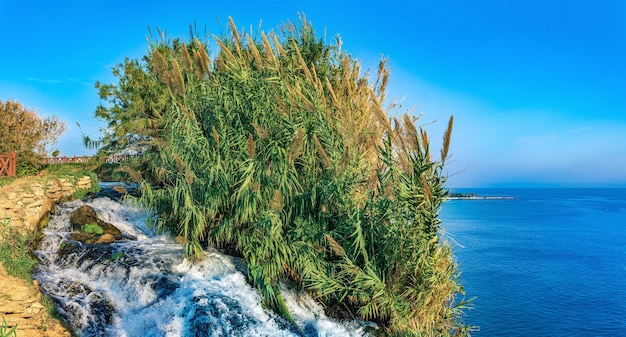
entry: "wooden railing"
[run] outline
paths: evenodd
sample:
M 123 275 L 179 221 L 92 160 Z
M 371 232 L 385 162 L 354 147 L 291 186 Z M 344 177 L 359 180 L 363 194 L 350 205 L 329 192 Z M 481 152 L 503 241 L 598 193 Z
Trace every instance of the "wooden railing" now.
M 16 165 L 17 157 L 15 152 L 11 152 L 7 154 L 0 154 L 0 176 L 15 176 L 16 174 Z
M 132 155 L 118 155 L 110 156 L 105 158 L 105 163 L 118 163 L 130 161 L 131 159 L 138 158 L 142 156 L 142 154 L 134 154 Z
M 0 154 L 0 177 L 7 176 L 11 177 L 16 175 L 17 160 L 17 156 L 15 152 L 11 152 L 7 154 Z M 86 163 L 93 157 L 89 156 L 80 156 L 68 157 L 49 157 L 45 159 L 45 163 L 50 164 L 84 163 Z M 122 163 L 141 156 L 141 154 L 136 154 L 132 155 L 118 155 L 110 156 L 105 158 L 105 163 Z
M 78 163 L 86 163 L 92 157 L 88 156 L 76 156 L 72 157 L 54 157 L 46 158 L 46 163 L 49 164 L 57 164 Z
M 75 156 L 73 157 L 52 157 L 46 158 L 46 164 L 56 164 L 77 163 L 86 163 L 93 157 L 89 156 Z M 140 154 L 136 154 L 132 155 L 118 155 L 110 156 L 105 158 L 105 163 L 119 163 L 128 161 L 134 158 L 140 157 Z

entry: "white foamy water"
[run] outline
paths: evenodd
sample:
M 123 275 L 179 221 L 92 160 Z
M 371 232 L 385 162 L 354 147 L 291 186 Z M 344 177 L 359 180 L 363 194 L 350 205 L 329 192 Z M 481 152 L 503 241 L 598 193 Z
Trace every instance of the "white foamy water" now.
M 133 208 L 129 203 L 115 201 L 104 197 L 85 202 L 77 201 L 60 204 L 44 232 L 45 238 L 36 254 L 40 261 L 34 276 L 40 283 L 42 291 L 51 298 L 60 313 L 81 336 L 335 336 L 365 336 L 364 325 L 358 322 L 340 323 L 325 316 L 323 308 L 308 296 L 283 288 L 284 299 L 298 326 L 293 326 L 271 311 L 264 309 L 259 292 L 247 283 L 242 261 L 213 250 L 207 251 L 203 261 L 192 263 L 182 258 L 182 247 L 167 235 L 157 235 L 145 225 L 146 213 Z M 71 239 L 70 213 L 84 204 L 93 207 L 101 219 L 113 224 L 131 239 L 103 245 L 86 245 Z

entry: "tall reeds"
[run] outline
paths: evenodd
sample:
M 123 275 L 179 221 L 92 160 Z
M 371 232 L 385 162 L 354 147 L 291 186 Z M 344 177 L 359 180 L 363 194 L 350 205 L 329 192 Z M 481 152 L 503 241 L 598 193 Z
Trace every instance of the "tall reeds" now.
M 210 61 L 204 44 L 194 37 L 184 44 L 179 41 L 154 43 L 142 76 L 153 88 L 130 100 L 157 109 L 146 117 L 157 125 L 149 135 L 154 140 L 142 172 L 154 185 L 144 184 L 143 202 L 153 213 L 156 228 L 186 237 L 186 255 L 200 260 L 206 245 L 222 246 L 242 255 L 248 264 L 250 281 L 259 289 L 268 305 L 290 319 L 280 293 L 280 282 L 291 282 L 325 303 L 328 311 L 343 317 L 358 317 L 378 322 L 389 335 L 444 336 L 466 333 L 460 318 L 463 303 L 455 299 L 462 291 L 449 245 L 440 238 L 438 212 L 445 195 L 443 166 L 451 139 L 452 118 L 446 131 L 440 161 L 431 160 L 429 136 L 408 116 L 394 121 L 385 102 L 389 72 L 384 58 L 373 80 L 353 57 L 342 51 L 340 40 L 329 44 L 316 36 L 309 22 L 304 17 L 298 26 L 288 23 L 278 32 L 260 33 L 260 42 L 240 31 L 230 19 L 231 35 L 213 38 L 221 49 Z M 134 68 L 120 77 L 139 78 Z M 115 104 L 114 108 L 119 118 L 125 106 Z M 131 87 L 116 87 L 120 96 Z

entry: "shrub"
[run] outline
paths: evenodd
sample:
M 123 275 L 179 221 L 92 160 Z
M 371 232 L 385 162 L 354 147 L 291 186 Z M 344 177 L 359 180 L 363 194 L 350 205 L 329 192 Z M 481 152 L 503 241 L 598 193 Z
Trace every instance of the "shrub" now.
M 43 166 L 42 160 L 45 156 L 46 150 L 46 146 L 55 144 L 57 139 L 65 131 L 65 124 L 55 116 L 43 118 L 34 111 L 25 107 L 19 102 L 11 100 L 4 102 L 0 101 L 0 153 L 15 151 L 18 157 L 17 164 L 17 171 L 18 175 L 29 175 L 34 174 L 40 170 Z

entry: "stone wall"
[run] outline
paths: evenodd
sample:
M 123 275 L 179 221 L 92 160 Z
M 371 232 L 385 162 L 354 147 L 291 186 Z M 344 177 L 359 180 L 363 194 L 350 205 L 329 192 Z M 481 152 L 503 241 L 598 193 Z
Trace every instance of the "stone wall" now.
M 18 228 L 24 228 L 30 230 L 36 230 L 39 222 L 52 208 L 54 204 L 62 199 L 70 196 L 77 190 L 91 188 L 92 184 L 91 180 L 89 176 L 83 176 L 77 180 L 75 184 L 64 178 L 60 178 L 44 182 L 35 178 L 26 180 L 19 180 L 11 184 L 0 189 L 0 223 L 5 223 L 10 219 L 11 226 Z
M 21 178 L 9 185 L 0 188 L 0 223 L 5 224 L 9 223 L 14 228 L 25 230 L 39 230 L 39 221 L 50 212 L 54 204 L 71 196 L 76 190 L 92 188 L 92 183 L 89 176 L 84 176 L 73 183 L 67 179 L 62 178 L 46 181 L 36 178 Z M 2 316 L 11 327 L 17 324 L 17 336 L 21 337 L 42 336 L 46 337 L 71 336 L 67 329 L 61 325 L 59 321 L 50 317 L 42 302 L 42 296 L 35 280 L 32 285 L 23 280 L 8 275 L 0 263 L 0 325 Z
M 42 295 L 36 285 L 36 282 L 32 285 L 22 279 L 18 279 L 8 275 L 0 263 L 0 325 L 2 317 L 5 319 L 9 327 L 17 326 L 17 337 L 70 337 L 71 333 L 57 320 L 51 317 L 42 302 Z

